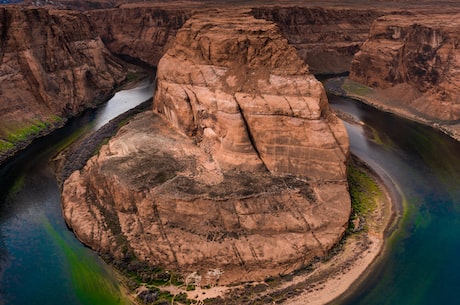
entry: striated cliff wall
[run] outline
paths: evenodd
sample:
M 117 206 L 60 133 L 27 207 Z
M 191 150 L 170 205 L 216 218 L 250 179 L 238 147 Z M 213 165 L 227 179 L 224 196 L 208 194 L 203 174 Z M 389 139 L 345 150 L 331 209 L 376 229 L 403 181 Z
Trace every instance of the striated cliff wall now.
M 367 39 L 371 23 L 385 12 L 381 10 L 364 9 L 329 8 L 313 7 L 263 7 L 252 9 L 252 14 L 257 18 L 261 18 L 276 22 L 284 36 L 298 51 L 299 55 L 309 66 L 312 72 L 316 74 L 327 74 L 349 72 L 351 60 L 362 44 Z
M 201 15 L 185 25 L 177 35 L 174 47 L 168 50 L 158 67 L 154 109 L 162 114 L 177 128 L 189 136 L 195 137 L 200 145 L 205 146 L 222 167 L 254 170 L 261 167 L 275 173 L 287 173 L 331 180 L 344 175 L 343 161 L 347 154 L 348 139 L 341 123 L 331 114 L 323 87 L 314 77 L 274 24 L 263 20 L 235 17 L 219 16 L 222 21 L 213 16 Z M 321 137 L 308 136 L 310 130 L 315 130 Z
M 113 1 L 92 1 L 81 5 L 72 1 L 41 3 L 35 5 L 44 5 L 49 8 L 17 7 L 4 7 L 1 11 L 1 62 L 0 69 L 2 100 L 0 111 L 2 122 L 0 126 L 0 160 L 4 158 L 25 145 L 32 139 L 48 132 L 65 121 L 61 118 L 75 115 L 87 107 L 103 100 L 125 76 L 126 72 L 114 56 L 153 67 L 157 66 L 159 60 L 173 40 L 178 30 L 201 4 L 191 2 L 183 5 L 167 3 L 148 4 L 144 3 L 118 5 Z M 336 73 L 348 70 L 349 60 L 363 39 L 364 33 L 376 13 L 366 13 L 358 10 L 287 7 L 287 8 L 272 7 L 252 9 L 252 15 L 274 21 L 280 26 L 282 32 L 297 49 L 301 57 L 311 66 L 314 73 Z M 89 10 L 84 12 L 61 11 L 50 8 L 54 6 L 65 8 L 69 5 L 73 8 Z M 114 7 L 103 9 L 93 8 Z
M 0 154 L 7 155 L 9 151 L 17 149 L 18 145 L 61 123 L 65 118 L 76 114 L 88 107 L 104 100 L 125 77 L 126 71 L 106 48 L 86 17 L 78 13 L 38 9 L 10 7 L 0 9 L 0 129 Z
M 191 274 L 199 286 L 259 280 L 272 275 L 285 274 L 308 264 L 316 257 L 322 257 L 340 240 L 347 226 L 350 210 L 344 162 L 348 155 L 348 139 L 344 126 L 329 109 L 323 86 L 308 72 L 307 67 L 272 22 L 253 18 L 245 11 L 213 11 L 192 16 L 178 32 L 175 42 L 159 62 L 154 109 L 159 114 L 145 113 L 130 122 L 80 171 L 75 172 L 65 183 L 63 189 L 63 208 L 66 221 L 82 241 L 99 252 L 120 261 L 137 261 L 178 271 L 187 279 Z
M 191 9 L 160 8 L 149 6 L 129 6 L 115 9 L 90 11 L 86 13 L 96 30 L 107 47 L 111 52 L 117 55 L 145 63 L 151 66 L 156 66 L 159 60 L 166 50 L 167 45 L 174 37 L 177 31 L 185 22 L 189 17 L 191 13 Z
M 460 119 L 460 51 L 458 43 L 460 36 L 460 14 L 441 15 L 431 14 L 430 15 L 396 16 L 385 16 L 377 19 L 371 29 L 370 36 L 353 60 L 350 79 L 380 90 L 385 95 L 394 99 L 393 103 L 399 103 L 413 113 L 424 116 L 431 120 L 451 121 Z

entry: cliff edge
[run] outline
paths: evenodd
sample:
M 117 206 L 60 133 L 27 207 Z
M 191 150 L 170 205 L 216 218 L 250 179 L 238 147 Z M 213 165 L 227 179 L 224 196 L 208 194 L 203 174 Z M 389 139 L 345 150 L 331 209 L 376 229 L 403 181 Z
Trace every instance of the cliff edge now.
M 88 19 L 80 13 L 36 8 L 5 7 L 0 9 L 0 121 L 0 162 L 19 148 L 26 145 L 30 140 L 63 124 L 66 119 L 79 113 L 91 106 L 104 101 L 126 76 L 127 72 L 120 62 L 113 57 L 93 30 Z
M 175 42 L 159 62 L 153 112 L 146 112 L 132 120 L 79 171 L 74 172 L 64 184 L 62 193 L 64 216 L 68 224 L 83 242 L 107 257 L 132 264 L 139 262 L 176 271 L 200 286 L 258 280 L 274 275 L 286 274 L 311 263 L 314 259 L 325 256 L 344 234 L 350 214 L 350 201 L 347 187 L 345 163 L 348 156 L 348 139 L 344 126 L 331 111 L 322 85 L 309 72 L 307 67 L 272 22 L 256 19 L 243 10 L 215 10 L 192 16 L 178 32 Z
M 350 79 L 376 89 L 386 98 L 388 106 L 399 108 L 403 107 L 414 115 L 423 117 L 430 121 L 441 123 L 455 122 L 460 119 L 460 84 L 459 80 L 460 54 L 458 45 L 460 25 L 458 21 L 460 17 L 458 14 L 441 14 L 397 16 L 386 16 L 378 18 L 372 25 L 369 38 L 363 45 L 352 61 Z

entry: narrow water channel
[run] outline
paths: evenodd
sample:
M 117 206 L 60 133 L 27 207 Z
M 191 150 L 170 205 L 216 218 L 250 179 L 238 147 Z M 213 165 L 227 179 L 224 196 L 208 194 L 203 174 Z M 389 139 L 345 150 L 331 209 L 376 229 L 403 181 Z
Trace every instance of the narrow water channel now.
M 357 294 L 340 304 L 349 305 L 375 305 L 386 304 L 411 305 L 458 304 L 460 295 L 460 144 L 444 134 L 432 129 L 375 109 L 349 99 L 330 96 L 332 107 L 352 115 L 365 126 L 346 124 L 351 143 L 351 151 L 380 171 L 382 171 L 396 183 L 405 199 L 404 213 L 398 229 L 389 239 L 387 253 L 383 262 L 359 288 Z
M 153 93 L 153 86 L 147 79 L 133 89 L 117 92 L 113 98 L 97 110 L 88 111 L 81 116 L 72 120 L 63 128 L 46 137 L 37 140 L 29 147 L 10 162 L 0 168 L 0 305 L 40 304 L 96 305 L 128 304 L 112 272 L 94 252 L 84 247 L 67 228 L 62 216 L 59 189 L 49 160 L 66 144 L 97 130 L 111 119 L 152 97 Z

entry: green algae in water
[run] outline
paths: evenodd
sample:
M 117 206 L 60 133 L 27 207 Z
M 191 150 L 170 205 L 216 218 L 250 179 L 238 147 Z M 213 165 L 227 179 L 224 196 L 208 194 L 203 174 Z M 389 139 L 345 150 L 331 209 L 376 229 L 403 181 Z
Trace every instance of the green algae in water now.
M 62 252 L 68 263 L 71 280 L 78 298 L 83 304 L 93 304 L 116 305 L 114 304 L 129 305 L 133 303 L 122 293 L 118 284 L 113 279 L 113 275 L 90 257 L 85 253 L 82 252 L 86 250 L 85 248 L 77 249 L 68 244 L 65 239 L 55 229 L 50 222 L 46 218 L 44 225 L 46 232 L 50 235 L 57 246 Z

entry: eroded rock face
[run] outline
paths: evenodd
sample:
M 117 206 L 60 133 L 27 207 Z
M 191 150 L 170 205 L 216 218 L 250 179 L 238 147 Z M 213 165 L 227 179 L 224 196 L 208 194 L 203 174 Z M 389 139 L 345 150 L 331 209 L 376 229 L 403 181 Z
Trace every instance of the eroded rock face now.
M 189 17 L 191 13 L 191 9 L 184 10 L 172 8 L 162 8 L 141 5 L 130 7 L 130 6 L 114 9 L 90 11 L 86 13 L 107 47 L 112 53 L 142 62 L 152 66 L 157 66 L 159 60 L 165 52 L 169 42 L 173 39 L 177 31 L 185 22 Z
M 100 39 L 93 31 L 86 17 L 78 13 L 55 11 L 43 9 L 9 7 L 0 9 L 0 72 L 0 137 L 5 137 L 19 129 L 41 122 L 54 123 L 56 116 L 65 117 L 75 115 L 91 105 L 104 100 L 125 77 L 126 71 L 108 51 Z
M 458 120 L 460 116 L 460 52 L 458 46 L 460 31 L 459 14 L 443 15 L 433 14 L 429 16 L 416 15 L 403 17 L 397 16 L 387 16 L 378 18 L 372 27 L 368 41 L 362 46 L 362 50 L 353 59 L 350 77 L 351 79 L 378 89 L 383 89 L 385 93 L 406 104 L 413 112 L 422 114 L 428 118 L 442 120 Z
M 367 38 L 371 24 L 378 17 L 385 14 L 384 10 L 367 9 L 304 7 L 263 7 L 253 9 L 252 14 L 257 18 L 261 18 L 273 21 L 279 26 L 283 35 L 298 51 L 299 55 L 309 66 L 313 74 L 328 74 L 349 72 L 351 60 L 362 44 Z
M 200 15 L 190 21 L 178 32 L 174 46 L 167 52 L 159 63 L 154 107 L 157 112 L 161 113 L 179 130 L 192 137 L 217 160 L 223 169 L 253 170 L 266 170 L 278 174 L 291 174 L 317 179 L 342 179 L 345 175 L 344 162 L 348 152 L 348 138 L 341 122 L 330 112 L 325 92 L 321 84 L 308 72 L 308 68 L 297 55 L 295 49 L 289 46 L 273 23 L 236 13 L 221 14 L 216 12 L 216 16 Z
M 347 135 L 341 122 L 330 112 L 323 87 L 312 77 L 294 49 L 288 45 L 273 23 L 255 19 L 242 11 L 214 11 L 192 17 L 178 33 L 175 44 L 160 61 L 154 107 L 161 115 L 149 112 L 139 115 L 127 125 L 80 171 L 75 172 L 63 185 L 63 208 L 66 221 L 83 242 L 99 252 L 121 260 L 134 256 L 141 262 L 177 271 L 201 285 L 223 284 L 264 279 L 268 276 L 288 273 L 311 262 L 316 257 L 323 257 L 341 238 L 347 225 L 350 209 L 344 163 L 348 153 Z

